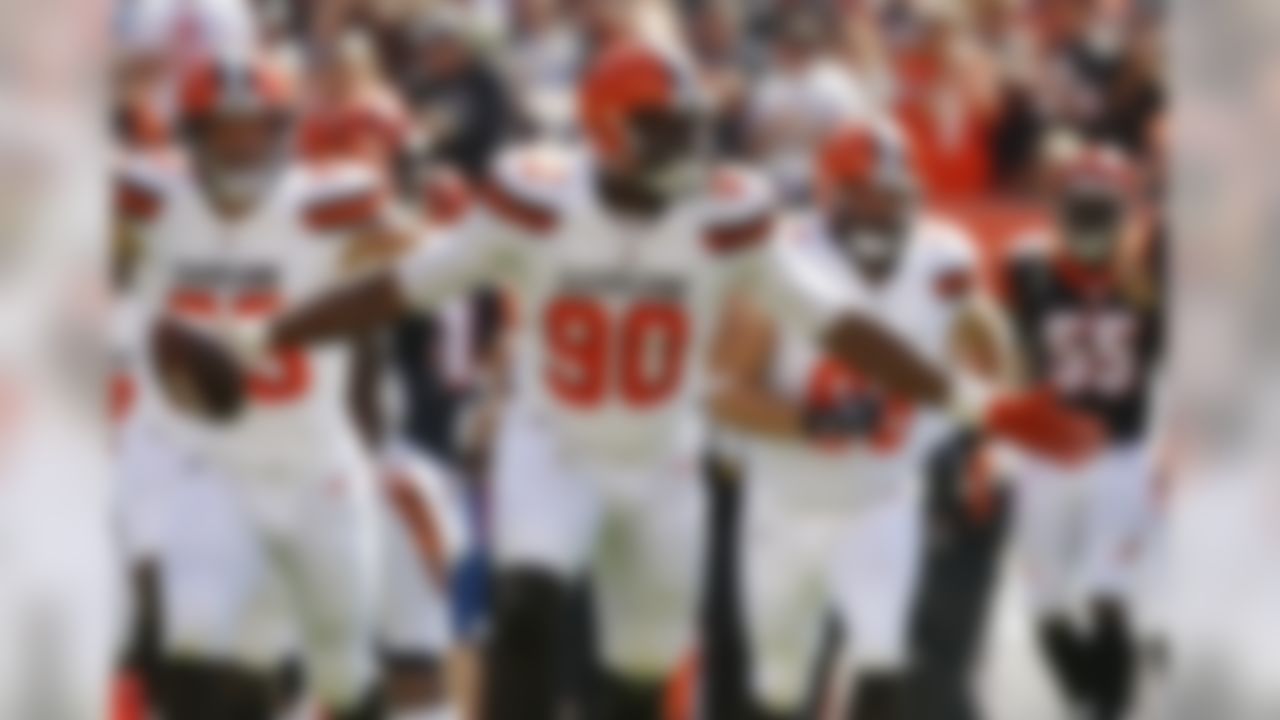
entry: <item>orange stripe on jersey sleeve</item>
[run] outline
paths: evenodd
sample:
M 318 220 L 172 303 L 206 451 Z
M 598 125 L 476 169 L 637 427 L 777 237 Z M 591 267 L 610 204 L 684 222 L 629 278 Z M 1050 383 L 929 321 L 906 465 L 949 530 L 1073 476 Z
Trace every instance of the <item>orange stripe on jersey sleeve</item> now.
M 551 231 L 557 223 L 558 219 L 554 212 L 546 208 L 535 205 L 513 195 L 504 188 L 497 184 L 490 183 L 482 188 L 478 195 L 486 207 L 499 217 L 526 230 L 540 235 Z
M 384 200 L 382 193 L 376 189 L 361 192 L 315 202 L 306 207 L 305 214 L 305 223 L 313 230 L 329 232 L 350 229 L 374 222 L 381 213 Z
M 709 249 L 718 254 L 724 254 L 736 252 L 762 244 L 769 237 L 774 225 L 772 215 L 763 215 L 738 223 L 713 227 L 705 234 L 704 239 Z

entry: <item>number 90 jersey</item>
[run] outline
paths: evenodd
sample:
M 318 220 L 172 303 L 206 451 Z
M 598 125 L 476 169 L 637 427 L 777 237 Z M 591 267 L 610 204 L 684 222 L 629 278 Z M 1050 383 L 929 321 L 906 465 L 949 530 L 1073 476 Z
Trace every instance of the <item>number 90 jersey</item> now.
M 241 218 L 227 221 L 214 212 L 192 173 L 181 167 L 161 167 L 147 161 L 126 167 L 120 177 L 117 213 L 139 245 L 130 298 L 148 318 L 170 313 L 198 325 L 271 314 L 337 281 L 354 231 L 372 222 L 382 210 L 383 194 L 374 177 L 353 166 L 290 166 L 254 208 Z M 159 386 L 147 352 L 137 347 L 141 415 L 193 452 L 253 473 L 262 469 L 301 474 L 341 467 L 356 447 L 348 407 L 349 353 L 345 346 L 333 345 L 279 351 L 248 373 L 248 411 L 229 426 L 215 426 L 173 408 Z
M 825 356 L 813 340 L 782 326 L 776 330 L 768 377 L 776 395 L 811 413 L 837 411 L 860 419 L 847 431 L 804 442 L 787 439 L 761 438 L 752 443 L 749 458 L 754 491 L 768 498 L 765 502 L 806 511 L 842 513 L 902 490 L 921 478 L 924 458 L 953 426 L 946 416 L 885 393 L 856 372 Z M 789 241 L 819 262 L 844 276 L 854 289 L 858 310 L 888 327 L 924 358 L 941 365 L 950 364 L 952 335 L 959 311 L 974 288 L 977 260 L 970 238 L 957 228 L 929 217 L 916 220 L 896 268 L 878 283 L 856 269 L 815 215 L 795 217 L 785 230 Z
M 817 271 L 775 242 L 773 196 L 765 180 L 748 171 L 729 167 L 713 174 L 703 188 L 675 202 L 655 219 L 628 218 L 611 212 L 599 199 L 592 160 L 584 151 L 549 146 L 515 148 L 500 158 L 473 212 L 402 265 L 399 278 L 403 291 L 420 305 L 428 307 L 476 283 L 498 283 L 513 292 L 518 316 L 513 353 L 516 412 L 532 412 L 552 429 L 564 451 L 610 462 L 632 464 L 653 460 L 655 454 L 692 450 L 701 440 L 705 353 L 728 293 L 745 290 L 796 328 L 815 333 L 848 302 L 847 287 L 809 279 Z

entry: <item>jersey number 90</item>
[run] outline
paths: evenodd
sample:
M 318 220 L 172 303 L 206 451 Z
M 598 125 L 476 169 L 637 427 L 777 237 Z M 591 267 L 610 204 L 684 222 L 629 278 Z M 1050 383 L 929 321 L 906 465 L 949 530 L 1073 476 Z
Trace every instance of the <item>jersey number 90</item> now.
M 680 306 L 663 301 L 643 300 L 620 310 L 613 310 L 596 300 L 582 297 L 564 297 L 551 302 L 543 316 L 543 329 L 547 348 L 548 364 L 544 373 L 545 381 L 556 398 L 573 407 L 591 409 L 614 397 L 631 407 L 646 408 L 665 401 L 680 384 L 689 332 L 687 317 Z

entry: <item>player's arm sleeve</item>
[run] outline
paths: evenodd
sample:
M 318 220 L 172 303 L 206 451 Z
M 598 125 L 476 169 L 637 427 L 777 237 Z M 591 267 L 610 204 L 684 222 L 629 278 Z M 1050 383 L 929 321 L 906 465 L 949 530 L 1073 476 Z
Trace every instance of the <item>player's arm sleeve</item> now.
M 774 241 L 755 250 L 743 258 L 747 264 L 740 271 L 738 281 L 780 325 L 795 328 L 816 338 L 827 353 L 875 381 L 890 392 L 927 405 L 942 406 L 952 401 L 952 383 L 944 369 L 924 357 L 896 334 L 860 310 L 852 289 L 834 270 L 818 263 L 789 243 Z
M 402 297 L 413 307 L 425 310 L 459 294 L 488 284 L 519 283 L 526 263 L 522 241 L 513 237 L 511 231 L 482 210 L 476 210 L 453 226 L 440 231 L 405 256 L 393 269 L 393 278 Z
M 741 253 L 732 269 L 732 289 L 751 298 L 770 315 L 777 325 L 815 336 L 820 335 L 839 314 L 854 311 L 856 304 L 850 287 L 837 273 L 813 260 L 793 245 L 776 238 L 771 238 L 757 247 Z

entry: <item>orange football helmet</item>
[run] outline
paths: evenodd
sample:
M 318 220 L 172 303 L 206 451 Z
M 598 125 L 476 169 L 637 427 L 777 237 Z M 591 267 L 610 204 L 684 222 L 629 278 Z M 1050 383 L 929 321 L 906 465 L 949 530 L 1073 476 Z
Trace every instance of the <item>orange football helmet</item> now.
M 1052 179 L 1059 228 L 1066 250 L 1080 260 L 1093 263 L 1108 262 L 1117 251 L 1133 217 L 1139 184 L 1135 168 L 1126 156 L 1118 149 L 1102 146 L 1090 145 L 1081 147 L 1059 161 Z
M 284 69 L 265 58 L 259 56 L 241 59 L 201 61 L 183 74 L 179 90 L 180 113 L 184 140 L 201 180 L 220 205 L 230 204 L 241 207 L 261 197 L 285 164 L 290 154 L 292 123 L 296 100 L 292 83 Z
M 278 64 L 261 55 L 242 60 L 228 60 L 208 59 L 195 64 L 183 74 L 180 83 L 179 98 L 182 117 L 186 122 L 201 121 L 217 115 L 238 115 L 259 113 L 282 116 L 290 114 L 295 107 L 296 97 L 294 85 L 288 73 Z
M 581 125 L 593 148 L 600 157 L 610 162 L 624 162 L 643 153 L 645 149 L 637 147 L 634 124 L 637 118 L 647 114 L 696 115 L 699 109 L 697 86 L 690 69 L 671 56 L 651 46 L 633 42 L 620 42 L 602 52 L 589 68 L 580 86 L 578 102 Z
M 829 231 L 851 257 L 866 268 L 876 272 L 884 272 L 891 268 L 908 241 L 908 231 L 915 205 L 916 176 L 907 145 L 895 128 L 888 123 L 857 119 L 847 121 L 835 127 L 825 136 L 816 153 L 814 172 L 815 192 Z
M 815 186 L 820 196 L 826 196 L 841 187 L 856 186 L 878 186 L 904 192 L 914 191 L 916 171 L 910 148 L 900 132 L 889 123 L 858 119 L 845 121 L 826 134 L 818 148 L 815 166 Z

